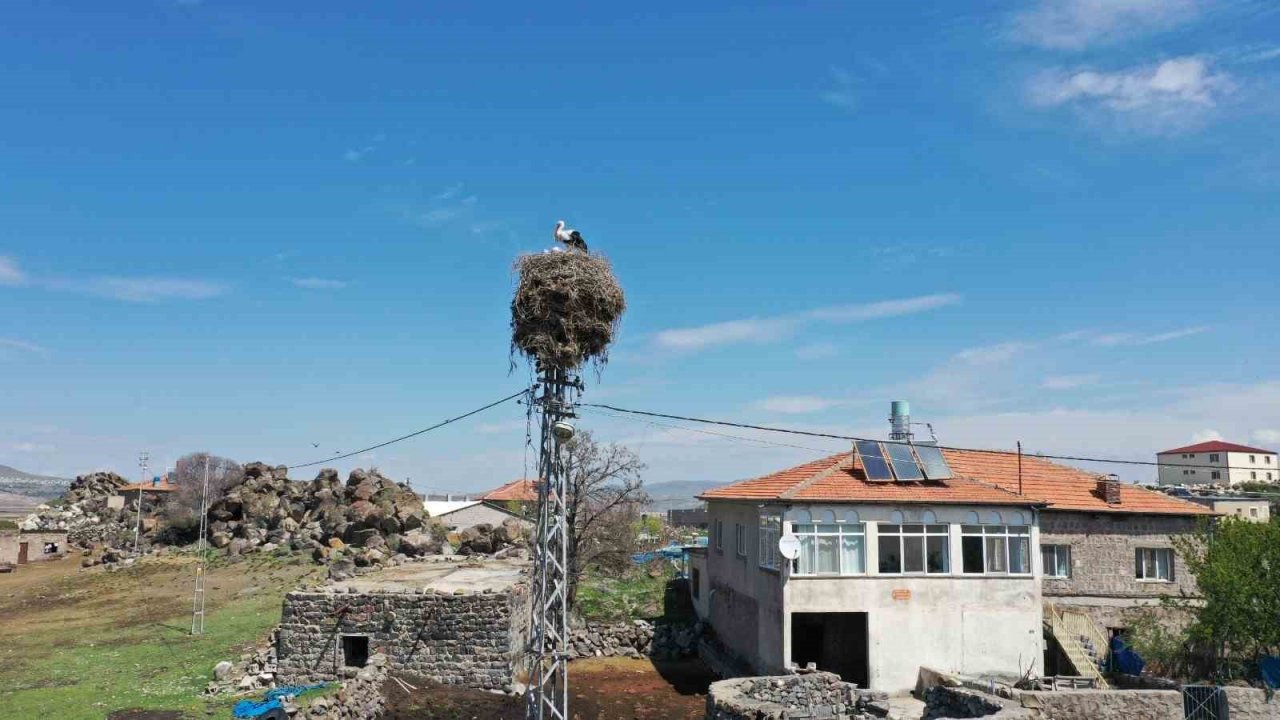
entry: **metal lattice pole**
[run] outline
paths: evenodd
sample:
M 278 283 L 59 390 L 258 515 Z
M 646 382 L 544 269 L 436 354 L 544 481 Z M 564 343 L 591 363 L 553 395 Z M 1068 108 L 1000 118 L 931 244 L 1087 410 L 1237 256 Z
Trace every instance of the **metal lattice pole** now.
M 204 465 L 204 473 L 201 497 L 199 533 L 197 548 L 197 564 L 193 602 L 192 635 L 203 634 L 205 627 L 205 539 L 207 530 L 208 497 L 210 474 L 210 460 L 206 454 Z
M 566 465 L 566 443 L 572 439 L 572 427 L 565 422 L 574 416 L 573 392 L 580 387 L 576 379 L 571 379 L 565 370 L 558 368 L 544 368 L 539 375 L 540 393 L 535 399 L 541 414 L 539 473 L 538 537 L 535 549 L 533 590 L 530 631 L 530 654 L 532 663 L 526 709 L 529 720 L 565 720 L 569 719 L 568 696 L 568 550 L 570 529 L 568 525 L 568 501 L 571 484 Z

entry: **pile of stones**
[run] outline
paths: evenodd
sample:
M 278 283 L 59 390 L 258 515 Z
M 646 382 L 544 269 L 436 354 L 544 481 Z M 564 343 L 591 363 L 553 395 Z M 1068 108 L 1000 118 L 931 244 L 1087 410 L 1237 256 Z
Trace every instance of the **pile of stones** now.
M 207 685 L 205 693 L 211 695 L 234 693 L 244 693 L 275 688 L 278 669 L 276 649 L 278 630 L 273 630 L 271 634 L 269 644 L 242 655 L 239 662 L 221 661 L 213 668 L 214 680 Z
M 741 678 L 712 683 L 708 693 L 706 717 L 711 720 L 780 720 L 794 718 L 812 718 L 816 720 L 869 720 L 888 717 L 890 711 L 887 694 L 857 689 L 855 685 L 843 681 L 837 674 L 825 672 L 811 672 L 797 675 Z
M 463 529 L 458 535 L 459 544 L 456 552 L 461 555 L 481 555 L 498 554 L 504 557 L 516 555 L 507 551 L 512 548 L 521 548 L 526 546 L 529 538 L 529 532 L 526 527 L 513 517 L 496 526 L 484 523 Z
M 365 667 L 358 669 L 346 668 L 349 676 L 344 680 L 342 689 L 330 697 L 318 697 L 307 702 L 305 698 L 300 704 L 288 700 L 284 705 L 285 712 L 294 720 L 373 720 L 383 716 L 385 701 L 383 687 L 388 681 L 387 656 L 378 653 L 370 656 Z
M 374 471 L 353 470 L 344 484 L 334 469 L 324 469 L 310 483 L 289 480 L 286 466 L 271 467 L 259 462 L 245 465 L 242 481 L 232 486 L 209 509 L 209 543 L 233 556 L 253 552 L 271 552 L 281 548 L 311 552 L 316 561 L 365 566 L 380 564 L 398 554 L 410 557 L 440 553 L 445 536 L 444 527 L 429 522 L 419 497 L 405 484 L 397 483 Z
M 67 532 L 69 541 L 73 544 L 87 546 L 97 543 L 120 544 L 130 537 L 133 529 L 129 522 L 129 509 L 112 509 L 107 506 L 108 497 L 119 494 L 121 488 L 130 482 L 111 472 L 96 472 L 79 476 L 72 482 L 59 506 L 39 505 L 35 512 L 19 524 L 22 531 Z
M 570 632 L 569 651 L 571 659 L 594 657 L 618 657 L 639 658 L 650 657 L 660 660 L 670 660 L 689 657 L 697 653 L 698 642 L 705 630 L 703 623 L 661 623 L 655 624 L 645 620 L 635 620 L 628 623 L 604 624 L 590 623 L 582 627 L 572 628 Z

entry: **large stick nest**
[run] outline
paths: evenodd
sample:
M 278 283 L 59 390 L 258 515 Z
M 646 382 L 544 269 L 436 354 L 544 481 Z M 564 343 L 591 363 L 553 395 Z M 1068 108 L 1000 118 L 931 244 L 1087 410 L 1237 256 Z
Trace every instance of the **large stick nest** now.
M 573 369 L 590 359 L 602 367 L 608 361 L 608 346 L 612 343 L 625 307 L 625 298 L 608 261 L 602 257 L 570 251 L 521 255 L 514 263 L 518 281 L 511 307 L 511 355 L 518 353 L 544 366 Z

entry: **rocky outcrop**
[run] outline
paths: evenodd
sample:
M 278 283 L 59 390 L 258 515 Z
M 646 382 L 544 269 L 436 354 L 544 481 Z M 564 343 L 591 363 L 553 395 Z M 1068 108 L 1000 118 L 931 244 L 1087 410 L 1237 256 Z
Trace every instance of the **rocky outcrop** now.
M 243 478 L 209 508 L 209 542 L 213 547 L 225 549 L 231 555 L 282 548 L 311 552 L 316 560 L 360 566 L 376 565 L 398 554 L 410 556 L 440 553 L 444 533 L 441 528 L 431 526 L 419 498 L 407 485 L 396 483 L 375 471 L 353 470 L 344 484 L 335 470 L 324 469 L 310 482 L 291 481 L 285 466 L 270 467 L 262 463 L 250 463 L 245 466 Z
M 34 513 L 19 524 L 22 531 L 67 531 L 70 543 L 85 546 L 97 543 L 118 544 L 130 539 L 134 528 L 128 523 L 129 508 L 117 510 L 108 508 L 108 498 L 119 493 L 129 481 L 111 472 L 96 472 L 79 476 L 73 481 L 58 505 L 39 505 Z
M 708 691 L 705 717 L 709 720 L 785 720 L 793 718 L 821 718 L 827 720 L 869 720 L 888 717 L 889 711 L 887 696 L 882 693 L 860 690 L 833 673 L 816 672 L 799 675 L 736 678 L 713 683 Z

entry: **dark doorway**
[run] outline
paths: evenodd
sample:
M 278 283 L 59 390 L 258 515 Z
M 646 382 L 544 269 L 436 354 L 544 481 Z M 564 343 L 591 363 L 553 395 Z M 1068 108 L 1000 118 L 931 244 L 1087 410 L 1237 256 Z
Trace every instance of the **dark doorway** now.
M 342 635 L 343 665 L 349 667 L 364 667 L 368 661 L 369 653 L 369 637 L 361 635 Z
M 818 669 L 838 673 L 845 681 L 854 683 L 861 688 L 869 688 L 868 613 L 791 613 L 791 661 L 802 667 L 811 662 L 816 664 Z
M 29 543 L 25 542 L 21 542 L 19 545 L 19 549 L 17 561 L 18 564 L 24 564 L 28 563 L 28 559 Z

